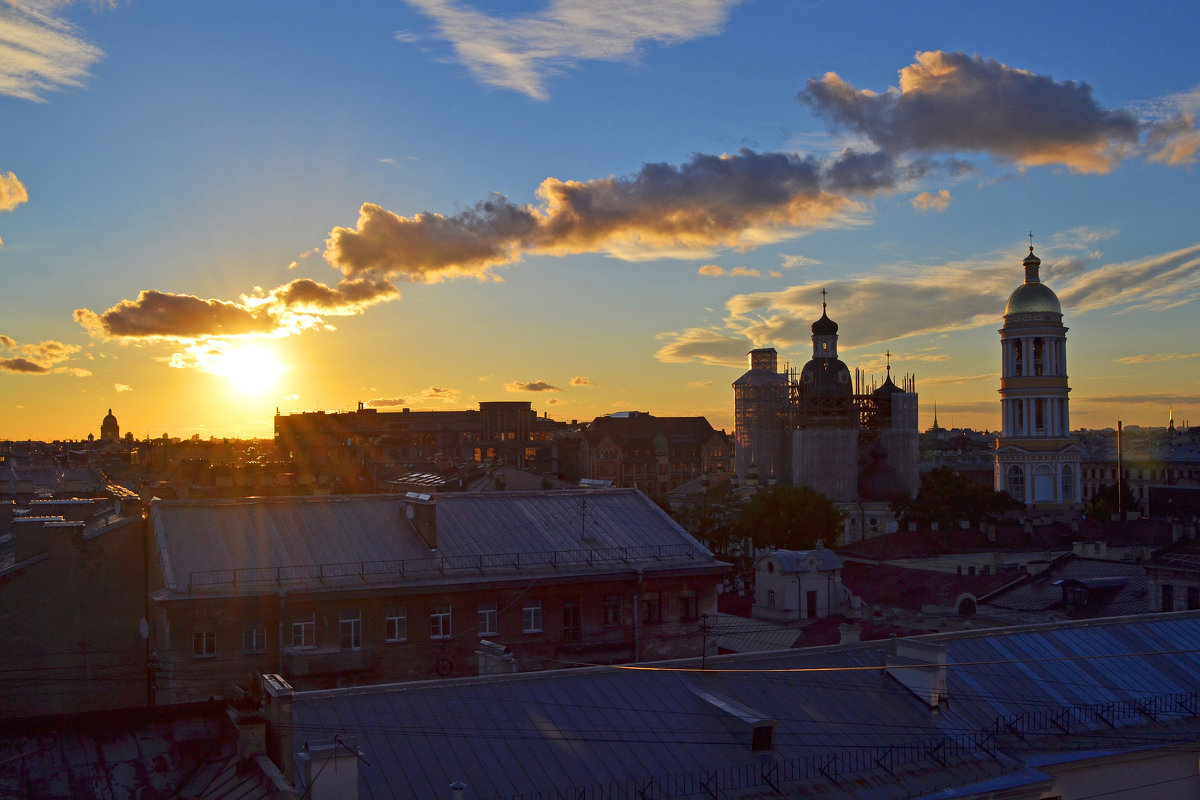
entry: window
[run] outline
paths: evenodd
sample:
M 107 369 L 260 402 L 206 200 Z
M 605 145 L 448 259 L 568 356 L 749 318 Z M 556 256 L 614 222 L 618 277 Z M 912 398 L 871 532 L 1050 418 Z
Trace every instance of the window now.
M 408 637 L 406 607 L 390 607 L 385 610 L 385 641 L 389 643 L 406 642 Z
M 542 631 L 542 604 L 540 600 L 534 601 L 527 601 L 523 607 L 522 613 L 523 627 L 523 633 L 536 633 Z
M 1064 502 L 1069 502 L 1074 500 L 1075 491 L 1074 474 L 1071 465 L 1063 465 L 1061 473 L 1061 500 Z
M 776 594 L 775 590 L 767 590 L 767 608 L 776 608 Z
M 818 617 L 817 597 L 817 591 L 811 590 L 806 592 L 806 618 L 814 619 Z
M 686 621 L 698 619 L 698 601 L 695 590 L 684 590 L 681 596 L 681 600 L 680 619 Z
M 215 656 L 216 652 L 215 637 L 215 631 L 199 631 L 193 633 L 193 653 L 194 657 L 208 657 Z
M 452 608 L 450 604 L 444 605 L 434 605 L 431 609 L 430 617 L 431 633 L 431 638 L 436 639 L 445 639 L 451 637 L 451 626 Z
M 774 724 L 753 726 L 752 733 L 752 751 L 759 752 L 770 751 L 773 747 Z
M 266 630 L 265 626 L 258 624 L 252 624 L 245 627 L 243 631 L 243 651 L 250 653 L 265 652 L 266 648 Z
M 477 632 L 479 636 L 494 635 L 498 634 L 498 616 L 497 603 L 493 601 L 481 603 L 478 607 L 477 614 Z
M 604 624 L 609 626 L 616 625 L 620 625 L 622 620 L 621 607 L 621 598 L 617 595 L 605 595 L 603 602 L 603 616 Z
M 1188 610 L 1195 610 L 1200 609 L 1200 587 L 1190 586 L 1186 588 L 1186 602 Z
M 654 624 L 662 621 L 662 611 L 661 607 L 660 596 L 658 592 L 648 592 L 643 595 L 642 602 L 642 622 L 648 624 Z
M 315 647 L 315 614 L 311 612 L 307 614 L 294 616 L 291 628 L 291 647 Z
M 1025 498 L 1025 478 L 1023 468 L 1017 465 L 1011 465 L 1006 472 L 1006 487 L 1009 494 L 1019 501 L 1024 502 Z
M 1161 587 L 1161 596 L 1162 606 L 1161 610 L 1164 612 L 1171 612 L 1175 610 L 1174 593 L 1174 588 L 1171 584 L 1166 584 Z
M 577 642 L 581 640 L 581 611 L 578 602 L 567 602 L 562 609 L 562 640 L 565 642 Z
M 361 635 L 362 631 L 361 616 L 361 611 L 340 611 L 339 616 L 339 639 L 341 649 L 357 650 L 361 648 Z

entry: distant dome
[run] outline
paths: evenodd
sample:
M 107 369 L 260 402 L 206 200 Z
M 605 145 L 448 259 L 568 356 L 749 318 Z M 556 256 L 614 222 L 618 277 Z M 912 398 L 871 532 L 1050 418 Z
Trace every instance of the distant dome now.
M 905 391 L 897 386 L 891 379 L 889 370 L 888 376 L 884 383 L 872 392 L 873 396 L 879 397 L 888 396 L 899 393 L 903 393 Z
M 837 323 L 830 319 L 823 308 L 822 316 L 810 326 L 811 333 L 815 336 L 822 335 L 835 335 L 839 332 Z
M 1004 315 L 1023 313 L 1050 313 L 1062 315 L 1061 306 L 1055 293 L 1047 285 L 1040 283 L 1025 283 L 1012 292 L 1008 299 L 1005 309 Z
M 802 369 L 800 379 L 801 389 L 807 397 L 835 397 L 850 396 L 853 392 L 849 369 L 841 360 L 834 358 L 817 358 L 809 361 Z
M 113 413 L 110 407 L 107 414 L 102 421 L 102 425 L 113 424 L 117 424 L 117 420 Z

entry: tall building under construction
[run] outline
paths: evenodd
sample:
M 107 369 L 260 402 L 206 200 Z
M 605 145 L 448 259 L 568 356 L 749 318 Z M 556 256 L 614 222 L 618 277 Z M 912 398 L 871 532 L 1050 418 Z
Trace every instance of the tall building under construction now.
M 798 373 L 792 368 L 779 369 L 777 352 L 772 348 L 755 349 L 749 353 L 750 370 L 733 383 L 735 403 L 736 470 L 742 481 L 776 482 L 813 488 L 838 503 L 885 502 L 898 495 L 913 496 L 918 489 L 918 398 L 913 377 L 905 376 L 898 386 L 891 378 L 890 361 L 884 383 L 872 388 L 859 370 L 851 371 L 837 356 L 838 324 L 827 316 L 824 302 L 821 317 L 811 325 L 813 356 Z

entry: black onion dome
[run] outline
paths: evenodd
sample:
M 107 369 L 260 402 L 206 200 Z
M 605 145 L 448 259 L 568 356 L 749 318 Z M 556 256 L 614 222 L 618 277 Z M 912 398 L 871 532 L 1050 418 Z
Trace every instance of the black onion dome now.
M 837 323 L 830 319 L 823 308 L 822 316 L 810 326 L 812 335 L 835 335 L 839 332 Z

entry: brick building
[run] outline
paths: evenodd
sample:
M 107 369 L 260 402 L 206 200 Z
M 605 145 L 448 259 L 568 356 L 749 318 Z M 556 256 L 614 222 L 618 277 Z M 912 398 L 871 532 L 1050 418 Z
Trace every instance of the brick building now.
M 151 508 L 150 616 L 159 702 L 194 700 L 218 694 L 253 671 L 278 672 L 302 689 L 459 675 L 699 655 L 704 644 L 701 617 L 715 611 L 717 582 L 728 569 L 642 493 L 630 490 L 561 490 L 472 494 L 392 495 L 155 502 Z

